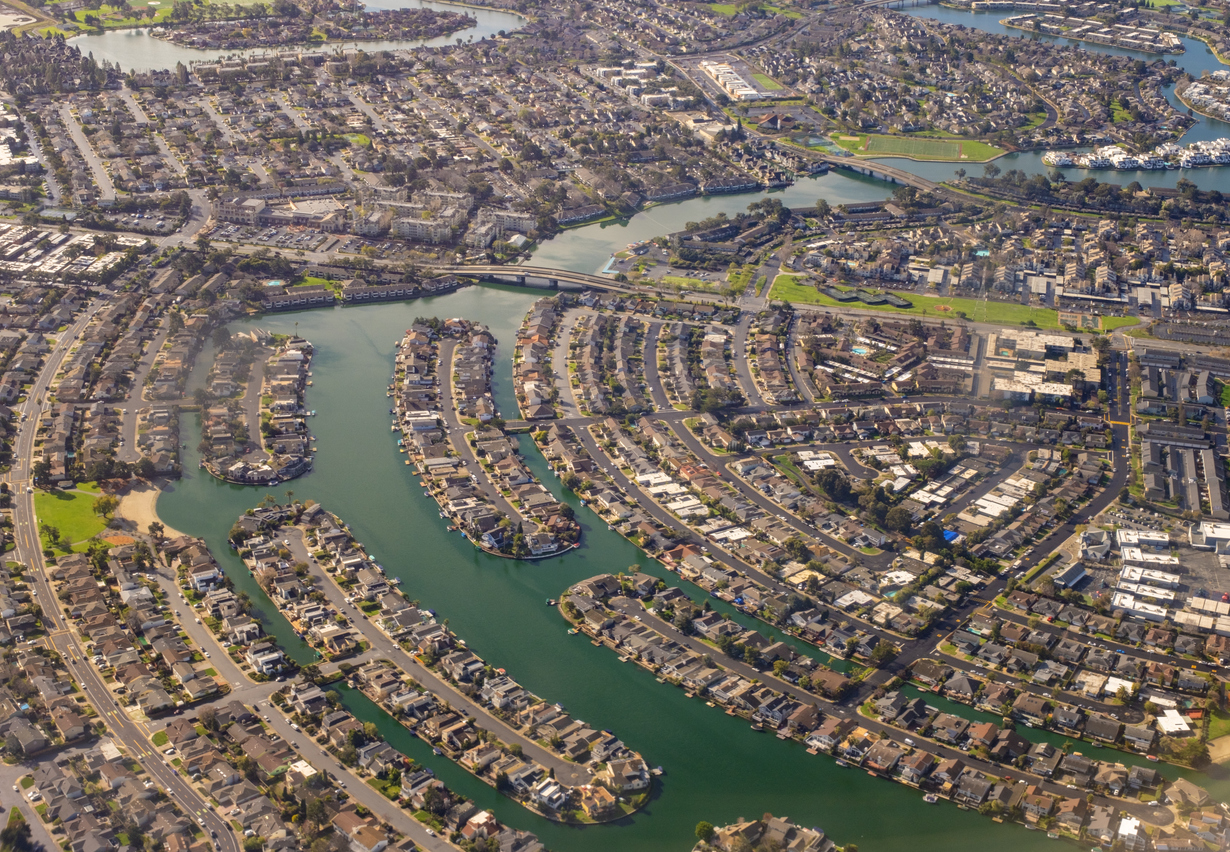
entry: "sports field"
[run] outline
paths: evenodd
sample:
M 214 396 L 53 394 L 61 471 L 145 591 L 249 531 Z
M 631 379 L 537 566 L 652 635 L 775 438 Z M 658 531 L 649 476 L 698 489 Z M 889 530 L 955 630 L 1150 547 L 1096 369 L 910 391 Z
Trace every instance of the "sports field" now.
M 929 159 L 961 159 L 961 143 L 956 141 L 909 137 L 870 136 L 864 149 L 869 153 L 890 154 Z
M 867 157 L 900 156 L 922 161 L 985 162 L 1005 152 L 982 141 L 956 138 L 940 138 L 920 136 L 894 136 L 869 134 L 847 135 L 838 133 L 830 137 L 834 143 L 856 155 Z
M 783 86 L 772 78 L 762 73 L 753 73 L 753 77 L 755 81 L 768 91 L 779 91 L 783 89 Z

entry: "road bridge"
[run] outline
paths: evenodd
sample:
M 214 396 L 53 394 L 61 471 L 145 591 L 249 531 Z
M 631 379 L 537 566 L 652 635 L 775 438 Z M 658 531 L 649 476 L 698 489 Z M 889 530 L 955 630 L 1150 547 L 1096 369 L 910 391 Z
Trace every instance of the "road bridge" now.
M 598 289 L 626 293 L 645 293 L 644 289 L 620 282 L 609 276 L 574 272 L 565 270 L 531 266 L 483 265 L 472 265 L 432 266 L 433 270 L 441 273 L 472 277 L 498 282 L 510 282 L 522 286 L 535 286 L 530 282 L 541 282 L 548 289 L 559 289 L 565 285 L 579 289 Z

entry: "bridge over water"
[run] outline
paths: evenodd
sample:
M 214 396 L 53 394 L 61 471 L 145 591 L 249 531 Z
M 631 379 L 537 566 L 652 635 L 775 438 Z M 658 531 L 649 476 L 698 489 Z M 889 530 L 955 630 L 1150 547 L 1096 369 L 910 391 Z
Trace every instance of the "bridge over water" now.
M 453 265 L 449 266 L 433 266 L 433 269 L 441 273 L 480 278 L 488 281 L 513 283 L 522 286 L 543 286 L 549 289 L 584 289 L 589 288 L 626 293 L 643 293 L 647 291 L 615 280 L 611 277 L 542 267 L 520 265 L 516 266 L 496 265 Z

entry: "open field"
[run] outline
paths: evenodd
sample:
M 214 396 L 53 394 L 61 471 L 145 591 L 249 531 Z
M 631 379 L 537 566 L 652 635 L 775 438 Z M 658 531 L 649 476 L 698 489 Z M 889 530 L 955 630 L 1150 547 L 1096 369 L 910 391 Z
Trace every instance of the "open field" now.
M 732 17 L 738 13 L 741 5 L 732 3 L 714 3 L 709 5 L 709 9 L 715 13 L 727 17 Z M 803 17 L 801 12 L 784 8 L 766 3 L 761 3 L 760 8 L 769 13 L 774 14 L 780 14 L 792 19 L 798 19 Z
M 779 275 L 774 282 L 768 298 L 804 304 L 811 304 L 840 309 L 883 311 L 923 317 L 957 319 L 964 313 L 964 318 L 972 322 L 983 322 L 1010 325 L 1026 325 L 1031 321 L 1040 329 L 1061 329 L 1056 310 L 978 299 L 921 296 L 911 293 L 903 295 L 914 304 L 909 308 L 899 308 L 888 305 L 867 305 L 860 302 L 843 303 L 821 293 L 810 285 L 801 283 L 799 276 Z
M 863 147 L 868 153 L 897 154 L 911 157 L 933 159 L 959 159 L 961 155 L 961 142 L 921 138 L 905 138 L 881 136 L 870 136 Z
M 106 528 L 106 520 L 93 511 L 94 495 L 70 491 L 60 491 L 46 492 L 40 491 L 35 494 L 35 508 L 39 524 L 45 524 L 58 528 L 62 539 L 66 539 L 75 545 L 93 537 Z
M 1001 149 L 980 141 L 955 138 L 937 138 L 922 136 L 893 136 L 869 134 L 848 135 L 844 134 L 835 134 L 831 137 L 837 145 L 859 156 L 899 156 L 919 160 L 964 162 L 984 162 L 1005 152 Z
M 779 91 L 784 87 L 775 80 L 767 75 L 762 73 L 753 73 L 754 80 L 764 88 L 770 91 Z

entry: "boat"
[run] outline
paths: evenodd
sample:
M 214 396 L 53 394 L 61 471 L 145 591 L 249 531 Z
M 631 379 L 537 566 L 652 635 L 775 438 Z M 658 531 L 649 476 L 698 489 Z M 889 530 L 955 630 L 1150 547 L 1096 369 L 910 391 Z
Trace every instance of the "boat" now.
M 1146 759 L 1152 762 L 1159 762 L 1159 758 L 1157 756 L 1153 755 L 1146 755 Z
M 547 606 L 552 607 L 556 606 L 558 602 L 556 599 L 552 599 L 548 598 L 546 602 Z
M 577 635 L 579 631 L 575 628 L 570 628 L 572 629 L 567 630 L 567 635 Z
M 1048 832 L 1047 837 L 1054 840 L 1059 838 L 1059 834 L 1055 832 Z
M 931 804 L 938 804 L 938 796 L 933 793 L 929 793 L 923 797 L 924 802 Z
M 758 723 L 754 723 L 750 726 L 752 730 L 758 732 L 763 732 L 764 726 Z
M 438 748 L 434 748 L 433 746 L 433 754 L 437 755 L 438 756 L 442 755 L 444 753 Z
M 836 759 L 836 765 L 840 767 L 844 768 L 848 767 L 848 763 L 842 759 Z
M 661 777 L 664 773 L 664 769 L 661 765 L 650 770 L 650 774 L 656 777 Z
M 1028 824 L 1025 825 L 1026 830 L 1034 831 L 1038 830 L 1036 825 Z
M 968 806 L 964 804 L 958 804 L 957 807 L 962 810 L 969 810 Z M 1026 827 L 1029 828 L 1029 826 Z

